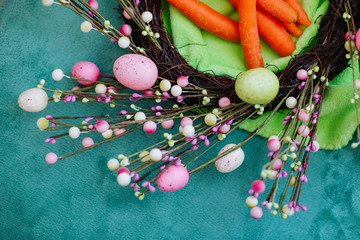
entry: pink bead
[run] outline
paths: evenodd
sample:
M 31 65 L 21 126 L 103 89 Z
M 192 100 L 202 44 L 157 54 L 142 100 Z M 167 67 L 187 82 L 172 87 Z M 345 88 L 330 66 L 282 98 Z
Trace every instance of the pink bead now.
M 151 121 L 148 121 L 144 123 L 143 128 L 143 129 L 146 133 L 151 134 L 155 132 L 157 128 L 157 126 L 155 122 Z
M 131 19 L 131 17 L 124 9 L 123 14 L 126 19 Z M 129 7 L 128 8 L 127 10 L 131 12 L 132 13 L 134 13 L 133 9 Z
M 168 120 L 163 122 L 162 121 L 161 126 L 165 129 L 169 129 L 173 127 L 174 125 L 174 121 L 172 120 Z
M 72 91 L 77 91 L 81 88 L 78 86 L 76 86 L 72 88 Z
M 181 76 L 179 77 L 178 77 L 177 81 L 177 85 L 179 85 L 181 87 L 186 87 L 189 83 L 188 78 L 190 78 L 185 76 Z
M 108 93 L 111 93 L 108 91 L 112 90 L 115 94 L 116 93 L 118 92 L 116 88 L 114 87 L 107 87 L 106 93 L 110 94 Z
M 228 133 L 230 130 L 231 126 L 226 124 L 223 125 L 218 129 L 220 133 Z
M 183 128 L 188 125 L 193 125 L 193 120 L 190 118 L 188 117 L 186 117 L 182 119 L 180 123 L 181 127 L 183 127 Z
M 109 129 L 109 125 L 107 121 L 103 120 L 99 120 L 101 121 L 98 121 L 95 125 L 96 130 L 100 133 L 104 133 L 105 132 Z
M 111 38 L 110 40 L 112 43 L 116 43 L 117 41 L 115 39 Z
M 263 213 L 263 212 L 262 208 L 258 207 L 253 207 L 250 211 L 250 216 L 255 219 L 260 219 L 262 217 Z
M 76 78 L 80 78 L 93 81 L 97 81 L 99 77 L 100 73 L 99 69 L 98 68 L 94 63 L 85 61 L 80 61 L 82 62 L 77 62 L 77 63 L 73 65 L 71 72 L 72 72 L 72 76 Z M 94 82 L 83 81 L 81 80 L 77 80 L 80 84 L 88 86 L 94 84 Z
M 184 166 L 180 164 L 181 165 L 171 165 L 163 171 L 157 179 L 157 183 L 160 190 L 166 192 L 171 192 L 176 191 L 186 186 L 189 180 L 189 173 Z
M 127 131 L 125 130 L 127 129 L 122 128 L 120 129 L 114 129 L 114 135 L 117 136 L 122 134 Z
M 154 91 L 146 90 L 144 92 L 143 90 L 143 95 L 146 95 L 151 96 L 155 94 L 155 92 Z
M 280 159 L 276 159 L 273 164 L 272 167 L 273 170 L 277 170 L 281 169 L 282 165 L 282 160 Z
M 91 7 L 93 9 L 96 11 L 97 11 L 99 6 L 97 1 L 93 0 L 89 0 L 88 3 Z
M 355 41 L 357 49 L 358 50 L 360 51 L 360 28 L 357 32 L 357 33 L 355 37 Z
M 130 173 L 129 169 L 125 167 L 122 167 L 118 169 L 117 174 L 118 175 L 124 172 L 130 174 Z
M 51 165 L 56 163 L 58 159 L 57 155 L 56 154 L 51 152 L 52 153 L 48 153 L 45 158 L 46 163 L 50 164 Z
M 231 102 L 229 98 L 227 97 L 224 97 L 220 98 L 218 103 L 220 107 L 220 108 L 224 108 L 231 105 Z
M 92 146 L 94 143 L 93 139 L 89 137 L 87 137 L 83 139 L 82 142 L 83 147 L 86 148 Z
M 126 24 L 125 24 L 121 26 L 120 31 L 123 35 L 128 36 L 130 36 L 132 32 L 132 29 L 130 25 Z
M 275 152 L 279 150 L 281 146 L 281 144 L 279 140 L 275 139 L 270 139 L 267 144 L 268 149 L 272 152 Z
M 298 71 L 297 74 L 297 78 L 302 81 L 306 80 L 308 76 L 308 74 L 306 70 L 302 69 Z
M 302 137 L 306 137 L 309 135 L 310 131 L 311 130 L 307 127 L 309 126 L 304 125 L 300 125 L 297 131 L 298 134 Z
M 305 111 L 307 110 L 301 110 L 298 115 L 298 117 L 300 121 L 305 123 L 306 122 L 309 120 L 310 114 Z
M 349 39 L 348 40 L 349 34 L 349 32 L 346 32 L 345 35 L 345 40 L 348 41 Z M 352 35 L 351 31 L 350 34 Z
M 255 180 L 252 184 L 252 191 L 253 189 L 255 193 L 256 192 L 260 193 L 264 192 L 265 188 L 265 183 L 261 180 Z

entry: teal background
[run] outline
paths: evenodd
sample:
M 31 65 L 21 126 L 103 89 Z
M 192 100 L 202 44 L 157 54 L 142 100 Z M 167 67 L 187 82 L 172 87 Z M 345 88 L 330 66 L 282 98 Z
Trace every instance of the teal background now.
M 50 133 L 37 130 L 36 120 L 48 114 L 59 116 L 63 115 L 104 114 L 115 111 L 98 105 L 64 104 L 51 103 L 43 113 L 26 113 L 17 106 L 17 97 L 23 91 L 36 86 L 41 78 L 47 79 L 47 87 L 70 88 L 75 84 L 69 81 L 55 82 L 51 80 L 51 72 L 56 68 L 61 68 L 69 75 L 72 64 L 84 60 L 95 62 L 103 74 L 112 74 L 112 63 L 124 52 L 106 38 L 93 31 L 88 34 L 81 33 L 79 27 L 82 19 L 64 8 L 55 6 L 49 8 L 43 7 L 40 1 L 28 1 L 0 0 L 0 40 L 1 112 L 0 203 L 0 239 L 209 239 L 358 239 L 360 232 L 360 168 L 359 149 L 353 150 L 348 146 L 338 151 L 320 151 L 312 155 L 308 172 L 309 181 L 303 190 L 301 203 L 310 209 L 283 221 L 279 216 L 275 217 L 266 212 L 261 220 L 250 219 L 248 208 L 244 204 L 251 182 L 259 175 L 261 166 L 266 162 L 266 139 L 257 137 L 244 147 L 246 158 L 244 164 L 237 170 L 229 174 L 219 174 L 213 165 L 192 176 L 189 183 L 183 190 L 172 193 L 157 192 L 140 201 L 135 198 L 131 189 L 118 187 L 114 174 L 106 168 L 106 161 L 120 153 L 127 154 L 146 145 L 146 141 L 154 138 L 147 136 L 141 139 L 135 135 L 112 142 L 99 149 L 95 148 L 50 166 L 45 163 L 44 155 L 51 150 L 61 155 L 80 149 L 80 141 L 69 141 L 61 138 L 57 145 L 45 144 L 44 140 Z M 99 11 L 110 19 L 114 26 L 121 26 L 116 9 L 116 0 L 99 0 Z M 236 143 L 248 133 L 239 130 L 226 139 L 226 143 Z M 221 146 L 207 154 L 213 157 Z M 160 139 L 160 134 L 155 136 Z

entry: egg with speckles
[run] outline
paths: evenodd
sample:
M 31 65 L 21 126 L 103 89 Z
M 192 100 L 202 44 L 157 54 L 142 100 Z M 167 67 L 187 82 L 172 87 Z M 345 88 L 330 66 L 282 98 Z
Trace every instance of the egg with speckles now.
M 92 81 L 96 81 L 99 79 L 100 73 L 99 69 L 94 63 L 86 61 L 82 61 L 74 64 L 71 70 L 72 76 L 76 78 L 80 78 L 82 79 L 89 80 L 91 81 L 77 80 L 78 84 L 79 83 L 87 86 L 92 85 L 96 82 L 89 82 Z
M 45 109 L 48 103 L 48 97 L 45 91 L 41 89 L 37 88 L 33 88 L 28 90 L 27 90 L 22 93 L 21 94 L 18 99 L 18 103 L 20 108 L 28 112 L 39 112 Z
M 245 155 L 244 154 L 243 150 L 239 147 L 238 149 L 230 153 L 219 159 L 215 162 L 215 166 L 218 171 L 222 173 L 228 173 L 233 171 L 239 167 L 240 167 L 244 160 Z M 228 144 L 222 148 L 218 154 L 218 156 L 233 147 L 237 145 L 235 144 Z
M 176 191 L 184 187 L 185 187 L 189 180 L 189 173 L 186 168 L 182 165 L 171 165 L 163 171 L 157 179 L 157 184 L 160 190 L 166 192 L 171 192 Z
M 155 83 L 158 77 L 158 70 L 156 64 L 150 59 L 144 56 L 137 54 L 125 54 L 118 58 L 115 62 L 113 66 L 113 71 L 116 78 L 121 84 L 133 90 L 146 90 L 152 87 Z

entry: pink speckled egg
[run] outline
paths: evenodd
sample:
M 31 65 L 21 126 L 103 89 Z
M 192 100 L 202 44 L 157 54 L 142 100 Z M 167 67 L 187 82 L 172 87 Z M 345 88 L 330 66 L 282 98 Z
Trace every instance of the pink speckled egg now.
M 77 62 L 77 63 L 73 65 L 71 72 L 73 77 L 80 78 L 93 81 L 97 81 L 99 77 L 100 73 L 99 69 L 94 63 L 85 61 L 80 61 L 82 62 Z M 83 85 L 89 86 L 94 84 L 94 82 L 83 81 L 81 80 L 77 80 L 77 82 Z
M 356 41 L 356 46 L 359 51 L 360 51 L 360 28 L 357 32 L 356 36 L 356 40 L 355 43 Z
M 244 151 L 240 148 L 238 148 L 238 149 L 224 156 L 216 161 L 215 162 L 215 166 L 218 171 L 222 173 L 228 173 L 240 167 L 244 160 L 245 156 Z M 222 148 L 218 154 L 218 156 L 233 147 L 237 145 L 235 144 L 228 144 Z
M 179 166 L 175 165 L 171 165 L 157 178 L 157 182 L 159 189 L 165 192 L 171 192 L 176 191 L 184 187 L 188 183 L 189 179 L 189 173 L 184 166 L 180 165 Z
M 116 78 L 121 84 L 133 90 L 145 90 L 151 88 L 155 83 L 158 77 L 158 70 L 154 62 L 150 59 L 144 56 L 136 54 L 125 54 L 118 58 L 115 62 L 113 66 L 113 71 Z

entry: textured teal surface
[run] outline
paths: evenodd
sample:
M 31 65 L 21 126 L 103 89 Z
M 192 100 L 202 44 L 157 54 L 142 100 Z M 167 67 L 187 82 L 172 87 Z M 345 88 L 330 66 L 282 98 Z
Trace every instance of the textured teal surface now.
M 22 1 L 0 0 L 0 40 L 1 110 L 0 205 L 0 239 L 190 239 L 358 239 L 360 234 L 359 226 L 360 220 L 360 149 L 353 150 L 348 146 L 338 151 L 320 151 L 312 156 L 308 173 L 309 181 L 303 190 L 301 203 L 308 206 L 309 211 L 283 220 L 266 212 L 261 220 L 256 221 L 249 217 L 249 210 L 244 203 L 250 183 L 258 176 L 261 166 L 266 160 L 266 140 L 258 137 L 244 147 L 246 158 L 242 167 L 230 174 L 219 174 L 213 166 L 192 176 L 187 187 L 175 193 L 164 193 L 159 191 L 139 202 L 133 195 L 131 189 L 118 187 L 114 175 L 106 169 L 106 161 L 121 152 L 128 153 L 143 146 L 150 137 L 146 136 L 142 141 L 133 134 L 133 139 L 120 139 L 106 145 L 106 149 L 94 149 L 65 160 L 49 167 L 44 160 L 44 155 L 51 150 L 61 154 L 68 153 L 80 148 L 80 140 L 76 142 L 61 140 L 56 146 L 43 143 L 48 133 L 39 131 L 36 127 L 36 120 L 46 114 L 59 115 L 79 115 L 91 113 L 108 113 L 108 109 L 94 104 L 79 108 L 80 104 L 51 104 L 45 112 L 32 114 L 22 111 L 17 105 L 17 97 L 22 91 L 35 86 L 41 78 L 45 78 L 49 87 L 70 88 L 74 84 L 66 81 L 56 83 L 50 79 L 52 69 L 61 68 L 69 74 L 72 65 L 77 61 L 86 60 L 95 62 L 103 73 L 111 74 L 112 64 L 123 52 L 106 38 L 95 32 L 83 35 L 78 28 L 83 19 L 58 6 L 43 8 L 39 0 L 26 0 Z M 101 12 L 119 27 L 121 23 L 117 18 L 116 0 L 99 0 Z M 227 139 L 226 143 L 236 143 L 247 135 L 245 131 L 238 131 Z M 221 146 L 208 154 L 214 156 Z

